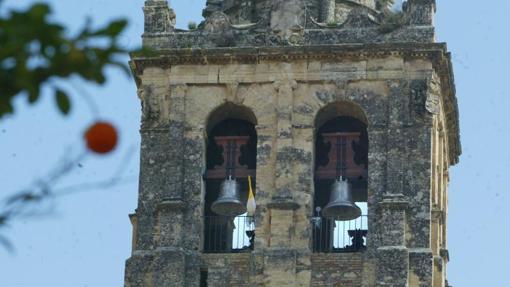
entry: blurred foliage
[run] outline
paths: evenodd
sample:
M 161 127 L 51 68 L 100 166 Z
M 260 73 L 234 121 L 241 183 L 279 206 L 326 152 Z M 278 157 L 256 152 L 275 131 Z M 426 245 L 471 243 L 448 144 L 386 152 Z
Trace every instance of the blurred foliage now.
M 15 113 L 13 102 L 17 97 L 26 97 L 31 105 L 40 99 L 42 89 L 52 90 L 57 109 L 66 116 L 72 109 L 72 102 L 66 89 L 62 88 L 63 80 L 77 78 L 100 85 L 106 82 L 106 67 L 115 66 L 130 74 L 125 58 L 129 50 L 120 44 L 121 36 L 127 26 L 127 20 L 114 20 L 99 28 L 93 28 L 89 20 L 76 35 L 70 36 L 64 25 L 54 22 L 49 4 L 36 3 L 23 10 L 5 10 L 1 0 L 0 2 L 0 120 L 7 115 Z M 28 188 L 20 191 L 0 202 L 0 231 L 15 219 L 37 216 L 45 212 L 44 205 L 58 195 L 53 189 L 55 183 L 73 170 L 80 159 L 64 160 L 64 164 L 58 165 L 48 176 L 38 180 Z M 116 179 L 105 182 L 91 183 L 86 187 L 94 189 L 107 187 L 117 183 Z M 10 250 L 14 247 L 7 238 L 0 233 L 0 245 Z
M 119 44 L 120 35 L 126 30 L 127 20 L 115 20 L 102 27 L 93 29 L 89 20 L 76 36 L 69 36 L 64 26 L 52 21 L 51 16 L 52 12 L 48 4 L 36 3 L 25 10 L 9 11 L 0 15 L 0 119 L 6 115 L 14 113 L 13 100 L 17 97 L 24 96 L 28 98 L 28 102 L 32 104 L 38 101 L 43 87 L 48 86 L 54 93 L 56 105 L 63 114 L 68 114 L 71 109 L 71 101 L 66 91 L 58 86 L 54 80 L 65 79 L 75 76 L 93 83 L 102 84 L 106 83 L 105 66 L 116 66 L 130 73 L 126 63 L 120 60 L 120 56 L 130 52 Z M 0 0 L 0 9 L 3 4 Z

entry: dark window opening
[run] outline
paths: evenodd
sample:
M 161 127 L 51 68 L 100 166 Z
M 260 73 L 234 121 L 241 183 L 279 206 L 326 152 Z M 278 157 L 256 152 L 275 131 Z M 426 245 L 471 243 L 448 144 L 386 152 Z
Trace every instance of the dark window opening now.
M 251 177 L 252 189 L 255 194 L 256 182 L 256 159 L 257 137 L 254 124 L 245 120 L 235 119 L 228 119 L 220 122 L 210 130 L 208 137 L 205 181 L 204 228 L 204 252 L 213 253 L 250 252 L 253 248 L 253 243 L 255 234 L 253 218 L 245 213 L 233 216 L 215 213 L 212 208 L 213 204 L 221 197 L 222 182 L 230 178 L 236 181 L 238 188 L 237 197 L 243 207 L 247 205 L 249 185 L 247 176 Z
M 201 270 L 200 273 L 200 287 L 207 287 L 208 285 L 207 281 L 208 279 L 208 271 L 206 270 Z
M 316 150 L 314 192 L 314 213 L 312 218 L 313 246 L 313 252 L 355 252 L 365 249 L 368 230 L 367 205 L 368 194 L 367 190 L 368 180 L 368 135 L 365 123 L 353 117 L 341 116 L 327 121 L 317 130 L 315 146 Z M 352 203 L 357 205 L 361 210 L 361 216 L 351 220 L 342 221 L 336 218 L 325 218 L 322 213 L 325 207 L 330 203 L 333 183 L 341 177 L 346 179 L 350 186 L 350 191 L 352 198 Z

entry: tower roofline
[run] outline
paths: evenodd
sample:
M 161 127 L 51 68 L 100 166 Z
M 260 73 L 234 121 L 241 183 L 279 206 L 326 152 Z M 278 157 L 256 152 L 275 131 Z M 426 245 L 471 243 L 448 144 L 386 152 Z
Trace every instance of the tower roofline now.
M 145 32 L 143 36 L 144 46 L 154 49 L 183 48 L 245 47 L 250 46 L 290 46 L 351 43 L 399 42 L 435 42 L 435 34 L 433 21 L 436 7 L 434 0 L 410 0 L 406 1 L 402 12 L 392 12 L 369 0 L 346 1 L 324 0 L 287 0 L 283 1 L 255 0 L 230 1 L 214 0 L 208 1 L 204 13 L 205 20 L 196 27 L 185 30 L 175 28 L 175 14 L 166 1 L 152 1 L 145 2 Z

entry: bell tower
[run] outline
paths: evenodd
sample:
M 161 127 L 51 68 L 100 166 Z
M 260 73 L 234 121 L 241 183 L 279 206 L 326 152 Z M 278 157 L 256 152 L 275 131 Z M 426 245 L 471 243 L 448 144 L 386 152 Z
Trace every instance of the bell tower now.
M 407 0 L 401 13 L 387 11 L 388 1 L 362 0 L 208 0 L 203 11 L 205 20 L 192 30 L 177 29 L 174 24 L 176 15 L 165 0 L 147 0 L 144 7 L 145 19 L 144 46 L 153 50 L 150 54 L 132 54 L 131 63 L 142 105 L 141 135 L 142 139 L 138 207 L 130 217 L 133 227 L 133 252 L 126 264 L 125 287 L 196 286 L 258 286 L 447 287 L 447 228 L 449 167 L 457 163 L 461 152 L 457 106 L 450 54 L 445 44 L 436 42 L 434 22 L 435 0 Z

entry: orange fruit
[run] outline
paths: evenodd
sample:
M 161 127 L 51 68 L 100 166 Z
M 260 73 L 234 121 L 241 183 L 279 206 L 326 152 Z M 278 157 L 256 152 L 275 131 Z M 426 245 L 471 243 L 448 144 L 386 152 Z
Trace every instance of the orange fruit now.
M 86 131 L 84 135 L 87 145 L 88 149 L 96 153 L 101 154 L 105 154 L 110 152 L 116 147 L 118 139 L 118 134 L 116 128 L 111 124 L 107 122 L 98 121 L 90 126 Z

